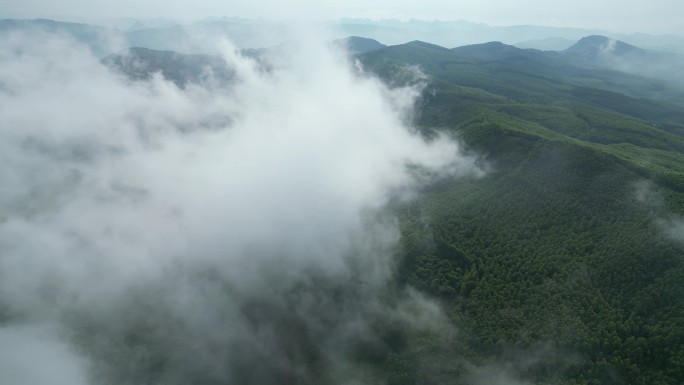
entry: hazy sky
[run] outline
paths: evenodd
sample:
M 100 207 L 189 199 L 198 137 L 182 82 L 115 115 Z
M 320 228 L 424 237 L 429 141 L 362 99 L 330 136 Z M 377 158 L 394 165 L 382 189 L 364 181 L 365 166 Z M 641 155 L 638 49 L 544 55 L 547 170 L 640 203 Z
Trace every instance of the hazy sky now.
M 528 24 L 593 28 L 621 32 L 671 33 L 684 35 L 684 3 L 680 0 L 654 0 L 650 1 L 634 0 L 564 0 L 560 1 L 536 0 L 424 0 L 419 2 L 412 0 L 344 0 L 286 0 L 115 0 L 0 0 L 0 18 L 30 18 L 41 17 L 69 19 L 87 19 L 125 16 L 179 18 L 187 20 L 213 16 L 237 16 L 250 18 L 329 19 L 346 17 L 445 20 L 466 20 L 498 25 Z

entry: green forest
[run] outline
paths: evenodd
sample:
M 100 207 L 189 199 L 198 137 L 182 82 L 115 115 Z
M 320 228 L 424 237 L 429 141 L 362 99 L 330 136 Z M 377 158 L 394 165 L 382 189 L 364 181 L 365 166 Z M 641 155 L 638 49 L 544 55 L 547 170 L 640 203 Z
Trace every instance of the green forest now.
M 413 336 L 414 341 L 386 357 L 388 384 L 451 383 L 466 371 L 465 366 L 509 363 L 509 382 L 549 384 L 677 384 L 684 381 L 684 238 L 671 230 L 684 213 L 684 89 L 663 81 L 576 64 L 559 53 L 520 49 L 495 42 L 450 50 L 419 41 L 358 55 L 363 65 L 393 85 L 408 83 L 406 68 L 418 67 L 430 81 L 414 121 L 428 135 L 442 130 L 457 138 L 489 167 L 486 176 L 441 180 L 426 187 L 418 199 L 394 205 L 402 229 L 402 249 L 398 260 L 397 275 L 400 285 L 411 285 L 439 299 L 456 329 L 455 336 L 446 340 Z M 492 378 L 485 383 L 507 383 Z

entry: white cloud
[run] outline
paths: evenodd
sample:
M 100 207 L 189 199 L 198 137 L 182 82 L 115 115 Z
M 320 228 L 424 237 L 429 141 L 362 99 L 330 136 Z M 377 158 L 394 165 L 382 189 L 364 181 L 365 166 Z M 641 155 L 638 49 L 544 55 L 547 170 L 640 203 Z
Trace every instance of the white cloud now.
M 13 326 L 31 322 L 56 323 L 94 367 L 90 374 L 100 383 L 136 382 L 146 375 L 175 384 L 201 373 L 211 379 L 242 379 L 241 365 L 262 359 L 269 363 L 260 376 L 279 375 L 309 361 L 298 357 L 313 348 L 326 365 L 342 363 L 346 345 L 356 338 L 373 338 L 369 331 L 373 318 L 392 316 L 409 319 L 404 306 L 387 305 L 378 296 L 391 270 L 391 259 L 398 235 L 392 220 L 377 218 L 390 198 L 417 185 L 406 164 L 416 165 L 444 175 L 476 171 L 472 159 L 460 155 L 457 144 L 443 138 L 427 142 L 411 132 L 403 112 L 413 107 L 410 89 L 389 89 L 372 77 L 356 75 L 342 53 L 329 52 L 325 37 L 306 32 L 295 36 L 299 42 L 294 52 L 277 59 L 272 71 L 263 73 L 224 42 L 225 59 L 237 71 L 237 81 L 229 90 L 198 85 L 181 90 L 158 75 L 149 82 L 131 83 L 106 69 L 76 43 L 44 36 L 15 36 L 0 43 L 0 185 L 4 189 L 0 203 L 0 310 Z M 292 342 L 286 327 L 301 328 L 310 345 Z M 411 305 L 417 320 L 435 312 L 434 305 Z M 70 372 L 55 381 L 69 381 L 75 374 Z M 407 294 L 406 301 L 415 301 L 416 296 Z
M 32 385 L 43 384 L 66 385 L 87 385 L 87 362 L 78 356 L 70 346 L 56 338 L 54 333 L 44 326 L 30 326 L 8 327 L 0 328 L 0 383 L 16 385 Z

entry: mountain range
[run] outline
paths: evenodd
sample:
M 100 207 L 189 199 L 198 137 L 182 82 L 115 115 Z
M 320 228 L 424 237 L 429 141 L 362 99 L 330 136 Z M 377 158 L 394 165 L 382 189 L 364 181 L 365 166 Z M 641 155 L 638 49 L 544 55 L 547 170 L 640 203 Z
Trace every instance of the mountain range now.
M 470 181 L 442 181 L 427 189 L 420 200 L 396 209 L 402 216 L 404 251 L 400 279 L 444 299 L 454 310 L 452 316 L 461 323 L 468 347 L 421 346 L 425 350 L 452 349 L 450 354 L 472 357 L 509 357 L 510 352 L 546 345 L 565 353 L 522 365 L 523 383 L 599 384 L 671 384 L 683 380 L 681 356 L 684 343 L 684 251 L 679 234 L 670 230 L 684 213 L 684 89 L 680 83 L 615 70 L 612 60 L 647 60 L 668 65 L 666 56 L 603 37 L 591 36 L 560 52 L 542 52 L 493 42 L 449 49 L 418 41 L 380 49 L 358 56 L 366 68 L 391 83 L 403 78 L 405 66 L 418 66 L 431 79 L 415 122 L 429 135 L 437 128 L 459 138 L 484 158 L 493 170 L 484 178 Z M 447 383 L 450 375 L 444 370 L 434 383 Z M 421 352 L 409 350 L 406 362 L 413 362 Z
M 69 34 L 91 46 L 99 54 L 112 46 L 111 41 L 128 46 L 138 46 L 153 49 L 178 51 L 188 53 L 207 53 L 215 49 L 204 38 L 208 36 L 224 36 L 243 49 L 273 46 L 282 43 L 282 35 L 288 29 L 285 25 L 266 21 L 224 17 L 220 18 L 209 18 L 193 23 L 185 24 L 163 19 L 114 19 L 103 26 L 41 19 L 29 20 L 18 20 L 10 19 L 0 20 L 0 31 L 42 30 Z M 560 51 L 566 49 L 582 37 L 593 35 L 606 35 L 648 49 L 684 54 L 684 37 L 671 35 L 615 34 L 607 31 L 525 25 L 521 26 L 492 26 L 464 21 L 432 22 L 416 20 L 405 21 L 389 20 L 344 19 L 329 23 L 327 28 L 333 39 L 341 39 L 350 36 L 361 36 L 377 40 L 385 44 L 394 45 L 414 40 L 426 41 L 450 48 L 490 41 L 499 41 L 522 48 Z M 111 42 L 102 41 L 103 37 Z
M 394 282 L 398 287 L 414 287 L 439 302 L 457 331 L 456 338 L 440 339 L 382 324 L 377 349 L 358 352 L 358 362 L 382 374 L 386 384 L 428 384 L 471 383 L 464 361 L 483 366 L 506 361 L 518 384 L 675 384 L 684 382 L 684 190 L 684 85 L 680 76 L 682 59 L 677 54 L 641 48 L 610 37 L 588 34 L 563 50 L 551 51 L 522 48 L 496 41 L 450 48 L 418 40 L 389 46 L 371 38 L 403 23 L 373 25 L 351 20 L 344 29 L 369 33 L 334 41 L 367 71 L 393 87 L 424 85 L 411 123 L 426 140 L 442 134 L 456 139 L 488 169 L 484 176 L 458 179 L 447 177 L 428 184 L 415 199 L 393 202 L 389 210 L 396 215 L 401 232 Z M 183 28 L 173 26 L 162 29 L 136 29 L 126 32 L 127 44 L 146 46 L 103 56 L 102 62 L 131 81 L 144 82 L 159 74 L 182 88 L 194 83 L 230 88 L 233 73 L 216 55 L 159 50 L 171 35 L 183 41 Z M 46 21 L 2 21 L 0 31 L 29 27 L 45 30 L 64 29 L 97 52 L 106 53 L 108 30 Z M 242 52 L 265 61 L 267 49 Z M 232 25 L 232 33 L 239 34 L 250 28 Z M 214 27 L 225 31 L 223 21 L 213 21 Z
M 639 48 L 616 38 L 593 34 L 593 31 L 536 27 L 492 27 L 464 22 L 443 23 L 411 22 L 371 22 L 359 20 L 345 20 L 338 25 L 340 33 L 353 32 L 352 36 L 364 36 L 346 41 L 352 53 L 361 53 L 384 47 L 387 42 L 392 43 L 413 40 L 417 37 L 428 37 L 423 40 L 435 43 L 444 42 L 444 36 L 451 36 L 454 43 L 466 41 L 489 41 L 496 37 L 503 41 L 531 38 L 519 45 L 529 50 L 539 47 L 546 49 L 548 57 L 558 56 L 572 64 L 610 69 L 680 82 L 684 80 L 679 74 L 684 73 L 684 57 L 676 52 L 683 52 L 684 41 L 671 36 L 655 37 L 641 34 L 626 37 L 661 50 Z M 29 20 L 0 19 L 0 34 L 27 32 L 58 33 L 85 44 L 99 57 L 104 57 L 127 47 L 138 47 L 156 50 L 181 52 L 189 54 L 217 54 L 216 40 L 207 36 L 223 36 L 233 41 L 238 48 L 256 50 L 279 45 L 285 29 L 284 25 L 271 25 L 240 19 L 212 19 L 189 25 L 182 25 L 160 20 L 146 23 L 131 21 L 126 30 L 79 23 L 69 23 L 43 19 Z M 462 33 L 473 37 L 466 40 L 458 38 Z M 539 44 L 531 43 L 535 35 Z M 574 45 L 569 37 L 576 37 Z M 523 31 L 517 35 L 510 31 Z

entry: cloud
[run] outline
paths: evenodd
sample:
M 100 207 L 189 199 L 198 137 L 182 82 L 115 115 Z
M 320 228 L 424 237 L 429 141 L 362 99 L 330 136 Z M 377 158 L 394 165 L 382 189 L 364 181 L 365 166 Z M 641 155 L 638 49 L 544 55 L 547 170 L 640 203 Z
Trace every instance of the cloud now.
M 633 184 L 634 196 L 637 201 L 652 209 L 660 209 L 664 207 L 665 203 L 664 199 L 656 189 L 656 187 L 651 181 L 645 180 L 639 180 Z
M 655 184 L 649 181 L 643 180 L 634 183 L 634 198 L 639 202 L 649 209 L 651 218 L 656 226 L 660 235 L 666 238 L 680 243 L 684 243 L 684 220 L 681 216 L 671 211 L 664 197 Z
M 684 244 L 684 219 L 671 219 L 661 222 L 660 224 L 664 231 L 667 236 L 671 239 Z
M 578 354 L 546 343 L 540 343 L 523 348 L 506 349 L 496 357 L 491 357 L 484 363 L 477 365 L 470 363 L 466 363 L 466 383 L 477 385 L 481 384 L 502 385 L 506 384 L 515 385 L 522 385 L 543 383 L 556 383 L 568 370 L 580 368 L 583 360 Z
M 296 379 L 337 381 L 336 374 L 350 381 L 372 378 L 350 358 L 369 345 L 385 352 L 385 343 L 378 335 L 379 325 L 397 321 L 411 328 L 435 328 L 428 320 L 439 314 L 434 304 L 412 292 L 395 293 L 388 285 L 399 234 L 392 215 L 383 210 L 389 201 L 416 189 L 421 172 L 450 177 L 477 171 L 473 159 L 461 155 L 457 144 L 441 137 L 426 141 L 408 126 L 415 88 L 389 89 L 373 77 L 355 72 L 343 54 L 331 51 L 319 34 L 299 33 L 291 52 L 274 57 L 271 69 L 265 72 L 223 41 L 220 46 L 227 64 L 235 71 L 236 81 L 228 88 L 188 85 L 183 91 L 158 74 L 146 82 L 131 82 L 106 68 L 82 46 L 59 37 L 15 35 L 0 42 L 0 189 L 0 320 L 4 320 L 0 337 L 30 349 L 44 350 L 30 341 L 46 341 L 45 355 L 37 358 L 65 369 L 54 373 L 53 383 L 83 384 L 82 369 L 92 384 L 137 383 L 282 383 Z M 30 329 L 29 324 L 59 325 L 49 329 Z
M 22 385 L 31 385 L 48 383 L 58 385 L 84 385 L 88 383 L 86 375 L 87 363 L 68 345 L 56 338 L 54 333 L 44 326 L 26 325 L 0 328 L 0 382 L 5 384 Z

